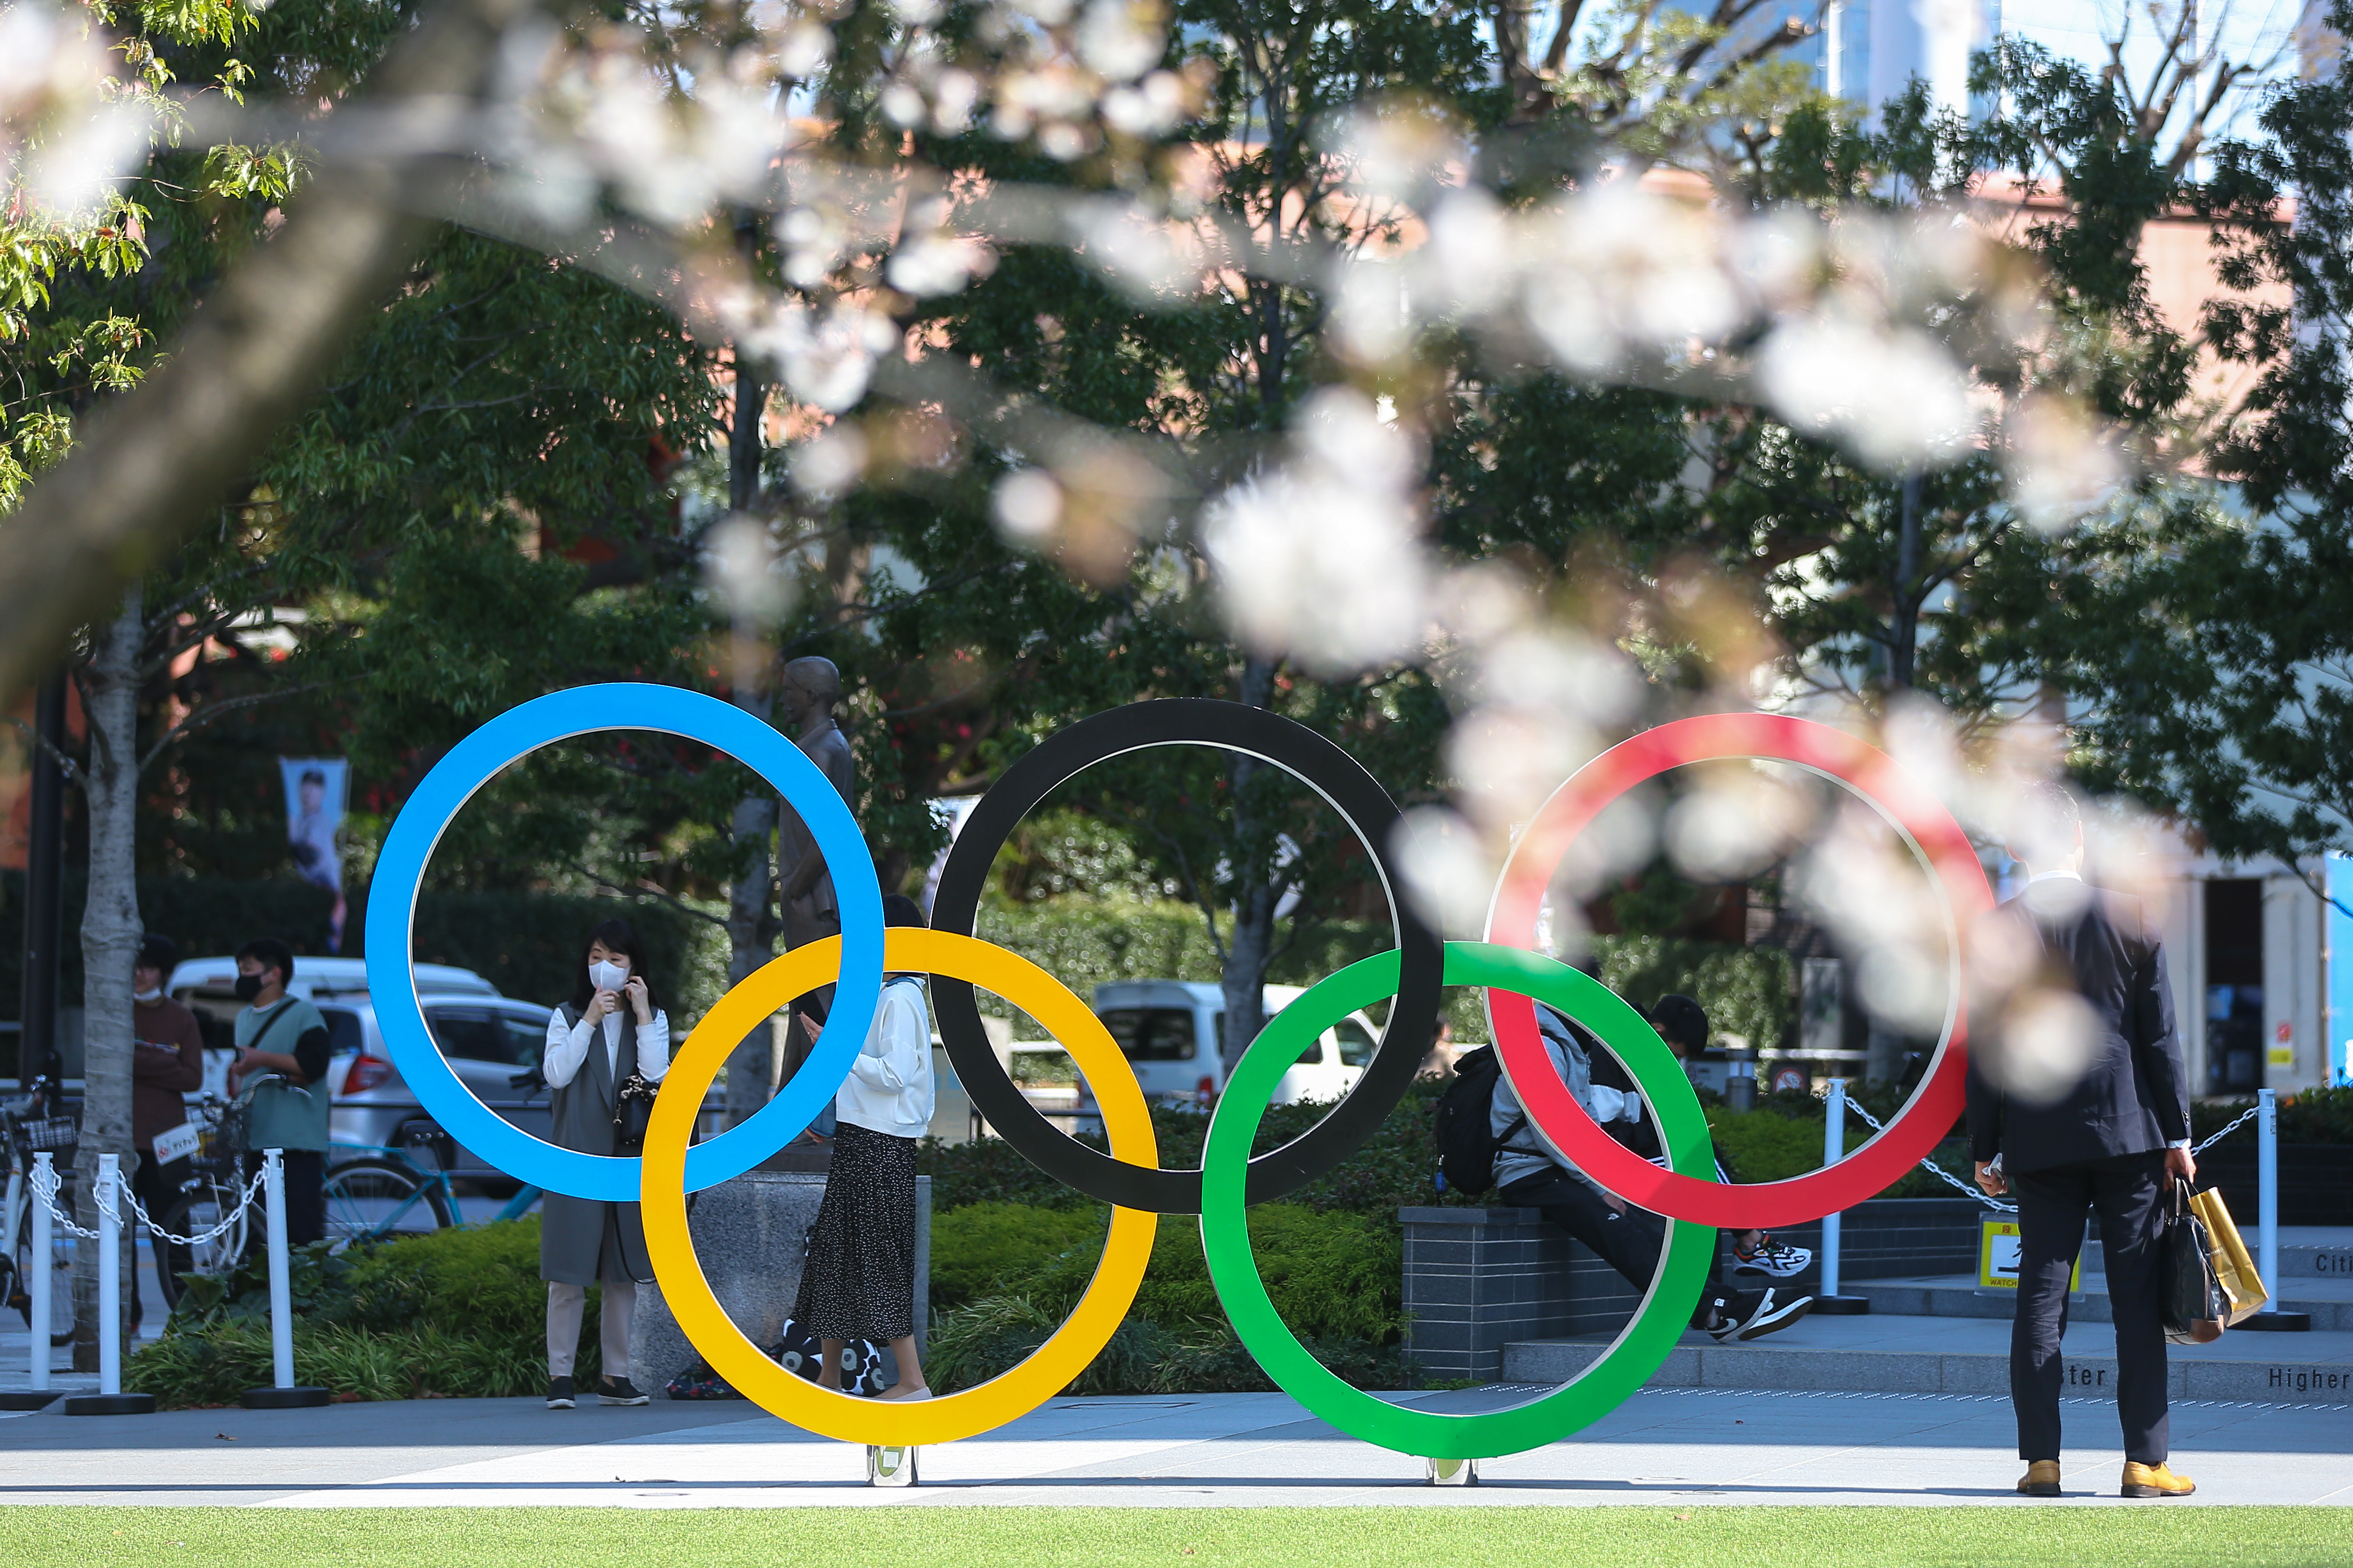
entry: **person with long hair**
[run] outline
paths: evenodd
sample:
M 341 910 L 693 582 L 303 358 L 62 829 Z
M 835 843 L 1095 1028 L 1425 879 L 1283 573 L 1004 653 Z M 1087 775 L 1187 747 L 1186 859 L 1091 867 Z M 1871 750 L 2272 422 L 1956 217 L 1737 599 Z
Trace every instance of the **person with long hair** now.
M 543 1071 L 552 1091 L 553 1142 L 568 1150 L 606 1156 L 621 1153 L 614 1127 L 617 1091 L 634 1074 L 658 1084 L 670 1065 L 670 1026 L 646 974 L 645 947 L 628 921 L 612 918 L 592 928 L 576 967 L 573 997 L 553 1011 L 547 1026 Z M 547 1283 L 548 1408 L 574 1409 L 577 1396 L 573 1374 L 588 1285 L 601 1285 L 599 1404 L 642 1406 L 649 1398 L 630 1383 L 629 1338 L 638 1285 L 653 1280 L 638 1204 L 583 1199 L 550 1192 L 543 1199 L 541 1275 Z
M 929 1398 L 914 1341 L 913 1300 L 917 1145 L 928 1129 L 934 1104 L 930 1023 L 921 974 L 887 973 L 872 1024 L 835 1102 L 837 1124 L 829 1172 L 798 1286 L 793 1317 L 822 1343 L 821 1385 L 839 1390 L 843 1345 L 860 1338 L 890 1345 L 898 1378 L 880 1397 L 890 1401 Z M 896 893 L 882 900 L 885 926 L 919 927 L 928 923 L 913 900 Z

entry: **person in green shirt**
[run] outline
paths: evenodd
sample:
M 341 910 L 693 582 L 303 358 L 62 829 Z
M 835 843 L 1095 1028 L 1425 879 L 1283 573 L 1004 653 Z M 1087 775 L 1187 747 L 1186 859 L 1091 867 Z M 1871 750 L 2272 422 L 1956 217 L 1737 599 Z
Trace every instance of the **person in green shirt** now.
M 243 1095 L 248 1079 L 260 1079 L 250 1089 L 247 1163 L 248 1175 L 260 1169 L 264 1149 L 282 1149 L 289 1244 L 298 1246 L 325 1237 L 324 1167 L 329 1141 L 329 1032 L 323 1017 L 307 998 L 288 995 L 286 986 L 294 974 L 294 959 L 286 943 L 264 937 L 248 942 L 237 952 L 237 994 L 249 1005 L 235 1018 L 234 1037 L 239 1054 L 228 1071 L 231 1094 Z

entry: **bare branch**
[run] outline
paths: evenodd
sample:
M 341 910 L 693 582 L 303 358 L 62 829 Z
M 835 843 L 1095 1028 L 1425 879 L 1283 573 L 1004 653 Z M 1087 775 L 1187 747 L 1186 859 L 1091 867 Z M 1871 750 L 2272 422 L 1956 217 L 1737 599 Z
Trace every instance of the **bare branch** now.
M 710 922 L 724 930 L 728 923 L 726 916 L 693 907 L 655 884 L 641 881 L 633 887 L 624 887 L 607 880 L 584 866 L 568 862 L 566 868 L 605 890 L 629 899 L 651 899 L 669 905 L 681 912 Z
M 216 719 L 235 711 L 333 686 L 338 682 L 320 681 L 276 690 L 244 695 L 207 703 L 159 738 L 138 762 L 138 772 L 143 774 L 173 743 Z

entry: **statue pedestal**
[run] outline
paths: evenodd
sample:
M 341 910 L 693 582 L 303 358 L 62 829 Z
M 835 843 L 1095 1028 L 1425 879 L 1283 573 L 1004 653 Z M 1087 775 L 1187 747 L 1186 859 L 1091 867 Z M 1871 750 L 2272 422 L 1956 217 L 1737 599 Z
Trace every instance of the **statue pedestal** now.
M 734 1323 L 764 1351 L 773 1348 L 791 1310 L 799 1282 L 807 1231 L 816 1220 L 827 1178 L 820 1173 L 758 1169 L 693 1195 L 689 1223 L 704 1277 Z M 641 1287 L 631 1338 L 632 1381 L 658 1397 L 667 1384 L 698 1359 L 656 1286 Z M 931 1178 L 918 1176 L 914 1294 L 916 1334 L 919 1350 L 927 1341 Z

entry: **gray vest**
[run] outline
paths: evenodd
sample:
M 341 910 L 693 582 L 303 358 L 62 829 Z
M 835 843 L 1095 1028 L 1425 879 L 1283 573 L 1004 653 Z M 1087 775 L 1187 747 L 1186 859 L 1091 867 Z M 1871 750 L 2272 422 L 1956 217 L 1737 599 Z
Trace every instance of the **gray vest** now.
M 593 1030 L 584 1063 L 568 1084 L 552 1089 L 553 1142 L 568 1150 L 610 1157 L 616 1151 L 612 1122 L 617 1084 L 636 1070 L 635 1020 L 623 1016 L 617 1061 L 608 1067 L 601 1021 Z M 577 1026 L 583 1014 L 567 1003 L 559 1009 L 568 1029 Z
M 638 1203 L 605 1203 L 548 1193 L 542 1201 L 542 1279 L 553 1281 L 586 1285 L 620 1279 L 652 1280 Z M 582 1067 L 568 1084 L 551 1089 L 552 1142 L 568 1150 L 609 1157 L 616 1152 L 612 1121 L 617 1083 L 636 1070 L 635 1022 L 624 1016 L 616 1063 L 608 1067 L 600 1021 L 590 1040 Z M 567 1004 L 559 1009 L 567 1027 L 577 1027 L 582 1013 Z

